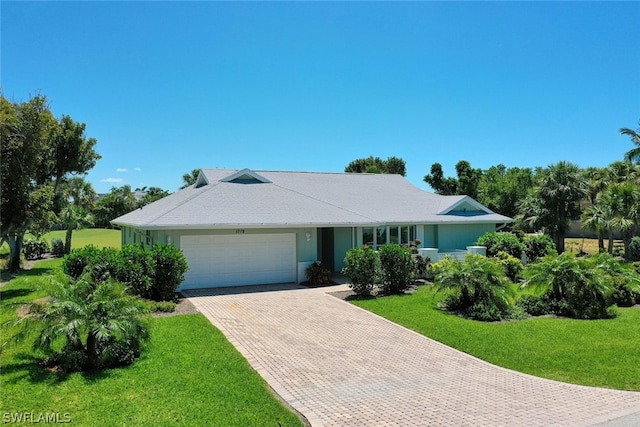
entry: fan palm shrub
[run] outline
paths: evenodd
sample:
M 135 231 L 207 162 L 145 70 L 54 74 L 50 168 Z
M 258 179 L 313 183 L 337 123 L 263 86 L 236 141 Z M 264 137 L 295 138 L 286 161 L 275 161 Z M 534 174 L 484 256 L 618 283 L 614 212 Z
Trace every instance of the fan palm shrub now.
M 435 265 L 433 269 L 435 273 L 434 282 L 436 291 L 447 291 L 448 295 L 444 303 L 445 307 L 451 311 L 457 311 L 473 319 L 487 321 L 494 321 L 506 318 L 511 314 L 510 298 L 512 294 L 510 283 L 501 264 L 495 260 L 481 255 L 468 254 L 463 262 L 455 259 L 444 259 L 444 266 Z
M 102 274 L 98 265 L 91 271 L 84 272 L 76 281 L 60 273 L 46 277 L 44 284 L 49 296 L 45 302 L 29 303 L 26 315 L 11 322 L 17 326 L 21 326 L 20 332 L 14 338 L 18 339 L 26 337 L 32 331 L 38 331 L 33 345 L 34 349 L 41 350 L 48 356 L 48 363 L 66 371 L 93 370 L 129 364 L 139 356 L 143 344 L 149 337 L 146 319 L 147 307 L 139 297 L 128 295 L 124 285 L 111 279 L 97 281 L 94 276 Z

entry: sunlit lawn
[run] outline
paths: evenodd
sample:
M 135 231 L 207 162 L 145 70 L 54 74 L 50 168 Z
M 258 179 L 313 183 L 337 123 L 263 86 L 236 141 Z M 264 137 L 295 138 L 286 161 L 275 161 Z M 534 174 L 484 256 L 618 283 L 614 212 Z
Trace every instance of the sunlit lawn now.
M 640 390 L 640 307 L 618 309 L 618 318 L 602 320 L 578 320 L 548 317 L 497 323 L 487 323 L 464 319 L 441 310 L 436 306 L 440 296 L 434 294 L 431 287 L 425 285 L 412 295 L 384 297 L 353 302 L 357 305 L 445 344 L 497 365 L 545 378 L 579 384 L 629 390 Z
M 151 319 L 151 344 L 140 360 L 128 367 L 91 374 L 76 373 L 64 376 L 37 366 L 37 354 L 32 351 L 29 341 L 4 348 L 0 356 L 0 413 L 59 413 L 62 420 L 67 413 L 72 425 L 89 426 L 101 425 L 108 426 L 206 425 L 219 426 L 302 426 L 301 420 L 274 396 L 264 381 L 216 328 L 203 315 L 196 314 Z M 16 316 L 16 302 L 25 302 L 45 295 L 35 290 L 40 276 L 61 265 L 61 259 L 39 261 L 32 269 L 23 272 L 0 289 L 0 319 L 2 323 Z M 15 331 L 3 325 L 0 343 Z

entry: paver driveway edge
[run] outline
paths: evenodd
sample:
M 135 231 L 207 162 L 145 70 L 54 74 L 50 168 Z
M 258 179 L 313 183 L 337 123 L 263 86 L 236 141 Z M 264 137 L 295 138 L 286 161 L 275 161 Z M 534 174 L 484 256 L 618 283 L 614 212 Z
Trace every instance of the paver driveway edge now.
M 305 289 L 292 286 L 290 290 L 214 295 L 210 293 L 189 292 L 185 295 L 229 340 L 282 399 L 305 417 L 312 426 L 342 425 L 347 426 L 389 425 L 406 426 L 431 425 L 472 426 L 524 425 L 531 426 L 588 426 L 626 418 L 634 420 L 640 411 L 640 393 L 575 385 L 541 378 L 497 366 L 445 345 L 375 314 L 326 293 L 327 289 Z

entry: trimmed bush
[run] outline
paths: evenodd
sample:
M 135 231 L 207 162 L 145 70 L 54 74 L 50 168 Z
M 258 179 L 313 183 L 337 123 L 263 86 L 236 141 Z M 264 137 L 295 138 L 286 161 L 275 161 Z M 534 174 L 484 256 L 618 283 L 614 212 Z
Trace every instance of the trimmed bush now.
M 51 241 L 51 252 L 54 257 L 62 257 L 65 255 L 64 250 L 64 242 L 59 238 L 53 238 Z
M 149 250 L 137 245 L 125 245 L 120 252 L 121 261 L 117 266 L 117 271 L 114 272 L 117 280 L 127 285 L 130 292 L 145 299 L 151 299 L 153 295 L 153 278 L 155 270 L 155 262 Z
M 184 275 L 188 268 L 187 262 L 182 251 L 173 245 L 168 245 L 154 244 L 151 250 L 151 254 L 155 263 L 155 271 L 153 277 L 153 288 L 152 299 L 159 301 L 171 301 L 175 299 L 175 292 L 178 287 L 184 280 Z
M 148 301 L 149 311 L 156 313 L 157 312 L 166 313 L 170 313 L 174 312 L 177 306 L 176 302 L 170 301 L 158 301 L 160 302 L 152 301 Z
M 126 285 L 129 293 L 157 301 L 172 301 L 175 297 L 175 291 L 184 279 L 184 274 L 188 268 L 186 260 L 181 250 L 172 245 L 164 245 L 156 244 L 150 250 L 137 245 L 126 245 L 119 251 L 113 248 L 107 247 L 100 249 L 90 245 L 83 248 L 74 249 L 63 259 L 63 272 L 75 279 L 79 278 L 87 267 L 91 267 L 94 278 L 97 282 L 106 280 L 110 277 Z
M 345 265 L 341 272 L 346 275 L 349 280 L 349 287 L 359 296 L 370 296 L 378 280 L 380 269 L 380 260 L 378 254 L 368 246 L 364 246 L 348 250 L 344 259 Z
M 396 244 L 387 244 L 379 247 L 379 252 L 381 271 L 380 291 L 384 294 L 401 294 L 412 285 L 416 266 L 410 249 Z
M 544 315 L 550 313 L 546 303 L 539 297 L 531 295 L 525 294 L 520 297 L 516 302 L 516 305 L 522 308 L 528 314 L 532 316 L 539 316 Z
M 422 279 L 426 279 L 429 266 L 431 261 L 429 257 L 424 257 L 417 254 L 413 254 L 414 261 L 415 265 L 415 270 L 414 274 L 416 278 Z
M 535 235 L 528 235 L 523 239 L 524 251 L 528 261 L 534 262 L 538 259 L 546 256 L 555 254 L 556 252 L 555 244 L 549 235 L 542 234 L 537 234 Z
M 314 262 L 305 270 L 305 274 L 308 281 L 311 286 L 321 286 L 326 285 L 331 283 L 331 270 L 323 266 L 318 262 Z
M 43 240 L 26 240 L 23 245 L 23 251 L 24 255 L 27 260 L 33 260 L 42 258 L 43 255 L 49 251 L 49 247 L 47 243 Z
M 516 258 L 520 259 L 525 246 L 515 234 L 508 232 L 490 232 L 484 234 L 476 241 L 475 245 L 485 246 L 487 249 L 487 257 L 495 257 L 501 250 Z

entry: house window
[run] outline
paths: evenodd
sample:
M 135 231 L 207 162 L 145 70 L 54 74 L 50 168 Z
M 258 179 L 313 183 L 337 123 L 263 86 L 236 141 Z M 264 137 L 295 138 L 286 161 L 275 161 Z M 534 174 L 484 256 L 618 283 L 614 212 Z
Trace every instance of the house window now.
M 416 226 L 402 226 L 393 225 L 389 226 L 380 226 L 375 228 L 369 227 L 362 227 L 362 245 L 366 245 L 378 250 L 379 246 L 389 243 L 398 244 L 408 246 L 410 242 L 415 240 L 416 236 Z
M 363 228 L 362 235 L 363 236 L 362 240 L 362 244 L 367 246 L 374 247 L 375 246 L 373 228 L 371 227 L 366 227 L 368 228 Z

